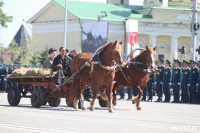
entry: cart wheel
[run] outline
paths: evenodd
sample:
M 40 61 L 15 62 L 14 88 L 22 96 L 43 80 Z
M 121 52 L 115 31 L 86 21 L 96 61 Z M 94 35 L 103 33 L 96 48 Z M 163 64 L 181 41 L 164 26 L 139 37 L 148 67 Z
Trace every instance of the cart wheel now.
M 102 107 L 108 107 L 108 101 L 102 100 L 100 97 L 99 101 L 99 105 Z
M 33 107 L 41 107 L 41 106 L 44 102 L 44 94 L 41 88 L 37 88 L 33 90 L 31 96 L 31 103 Z
M 61 99 L 62 98 L 48 98 L 48 100 L 47 100 L 49 105 L 52 107 L 56 107 L 60 105 Z
M 17 87 L 14 88 L 14 87 L 10 88 L 9 88 L 7 96 L 8 102 L 11 106 L 17 106 L 20 102 L 21 96 L 21 92 L 19 88 Z
M 68 103 L 68 101 L 66 97 L 66 102 L 67 106 L 72 107 L 73 107 L 72 103 Z

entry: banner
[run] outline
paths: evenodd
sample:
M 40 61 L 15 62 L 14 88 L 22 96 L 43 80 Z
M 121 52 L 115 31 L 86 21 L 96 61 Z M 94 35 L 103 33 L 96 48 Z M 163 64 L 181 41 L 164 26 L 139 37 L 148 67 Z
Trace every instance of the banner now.
M 127 41 L 126 39 L 127 43 L 127 49 L 126 53 L 127 55 L 131 53 L 130 52 L 135 48 L 140 46 L 137 44 L 137 40 L 138 24 L 138 20 L 127 20 L 126 23 L 126 35 L 127 39 L 126 37 Z M 134 55 L 131 55 L 130 59 L 133 59 L 135 54 L 134 52 Z
M 108 23 L 106 22 L 93 22 L 89 23 L 83 23 L 82 26 L 83 29 L 82 34 L 82 52 L 90 52 L 94 53 L 96 50 L 98 48 L 107 43 L 108 29 Z

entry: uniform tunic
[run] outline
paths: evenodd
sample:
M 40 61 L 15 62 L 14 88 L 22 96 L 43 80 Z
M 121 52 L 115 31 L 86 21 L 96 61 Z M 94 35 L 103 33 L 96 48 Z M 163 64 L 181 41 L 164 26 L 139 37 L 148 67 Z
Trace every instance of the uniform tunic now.
M 195 68 L 191 68 L 190 83 L 190 103 L 196 103 L 197 93 L 197 87 L 196 86 L 199 74 L 198 71 L 197 67 L 193 67 Z
M 163 89 L 165 97 L 165 100 L 163 101 L 168 102 L 170 101 L 170 97 L 171 97 L 169 85 L 171 78 L 171 68 L 169 67 L 165 67 L 164 71 L 163 82 Z
M 181 83 L 181 69 L 182 68 L 178 67 L 173 69 L 172 80 L 173 90 L 174 98 L 174 102 L 178 103 L 179 102 L 180 94 L 180 87 L 178 83 Z
M 190 68 L 189 67 L 187 68 L 183 68 L 182 71 L 182 80 L 181 84 L 182 94 L 182 99 L 184 103 L 188 103 L 189 101 L 189 85 L 188 87 L 190 75 L 191 71 L 190 73 Z

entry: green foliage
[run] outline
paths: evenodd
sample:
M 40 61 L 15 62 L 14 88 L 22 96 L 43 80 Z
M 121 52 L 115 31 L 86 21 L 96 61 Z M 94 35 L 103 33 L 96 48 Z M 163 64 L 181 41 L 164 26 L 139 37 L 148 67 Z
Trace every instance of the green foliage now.
M 44 61 L 48 58 L 48 50 L 50 49 L 46 48 L 44 51 L 41 51 L 40 56 L 38 58 L 39 64 L 42 65 L 43 65 Z
M 3 5 L 4 5 L 3 1 L 0 1 L 0 27 L 8 28 L 7 27 L 7 23 L 12 22 L 13 18 L 12 16 L 7 16 L 2 10 Z

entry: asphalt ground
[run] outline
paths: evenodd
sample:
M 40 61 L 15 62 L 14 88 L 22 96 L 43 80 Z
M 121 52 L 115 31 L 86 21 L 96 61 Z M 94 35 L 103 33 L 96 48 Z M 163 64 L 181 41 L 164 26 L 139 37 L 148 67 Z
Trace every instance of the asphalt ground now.
M 135 104 L 134 106 L 131 101 L 120 100 L 115 108 L 115 113 L 109 113 L 107 109 L 100 107 L 97 99 L 95 105 L 95 111 L 92 112 L 88 110 L 75 110 L 72 108 L 66 106 L 65 99 L 62 99 L 60 107 L 51 107 L 47 105 L 40 108 L 33 108 L 30 103 L 30 99 L 26 98 L 22 98 L 19 106 L 13 107 L 8 104 L 7 99 L 7 93 L 0 93 L 0 133 L 131 133 L 135 132 L 142 133 L 170 133 L 168 132 L 179 133 L 187 132 L 196 133 L 200 133 L 200 105 L 198 104 L 169 103 L 145 102 L 141 102 L 142 110 L 136 110 Z M 90 103 L 86 102 L 88 108 Z M 154 97 L 154 101 L 158 98 Z

